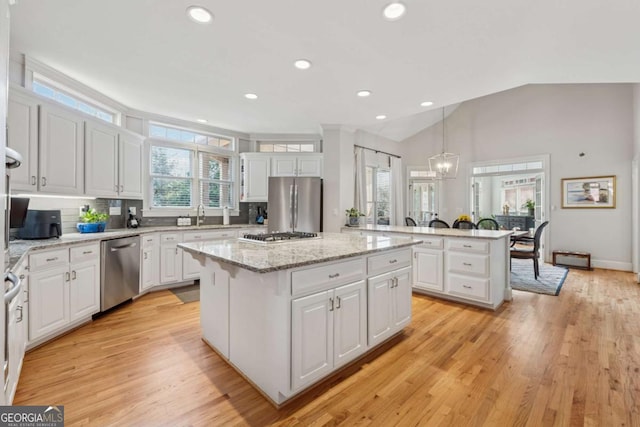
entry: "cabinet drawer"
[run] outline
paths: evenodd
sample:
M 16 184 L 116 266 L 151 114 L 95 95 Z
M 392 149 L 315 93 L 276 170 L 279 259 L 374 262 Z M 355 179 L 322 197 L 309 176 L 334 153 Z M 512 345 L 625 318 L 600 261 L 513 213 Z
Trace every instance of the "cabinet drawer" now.
M 364 259 L 360 258 L 351 260 L 292 272 L 292 295 L 294 296 L 326 289 L 330 289 L 340 285 L 355 282 L 364 278 L 365 274 L 365 266 Z
M 89 245 L 75 246 L 70 248 L 70 262 L 78 262 L 82 261 L 95 259 L 99 257 L 100 253 L 100 247 L 98 243 Z
M 455 251 L 471 252 L 480 253 L 489 253 L 489 242 L 485 240 L 481 240 L 477 239 L 475 240 L 453 239 L 448 239 L 448 249 Z
M 470 274 L 485 277 L 489 276 L 489 255 L 480 255 L 452 252 L 447 255 L 447 269 L 451 272 L 465 274 Z
M 181 243 L 181 233 L 162 233 L 160 237 L 161 244 L 174 244 Z
M 213 240 L 220 239 L 227 239 L 236 237 L 236 230 L 226 230 L 224 231 L 214 231 L 192 232 L 188 232 L 184 234 L 184 242 L 192 242 Z
M 401 251 L 388 252 L 378 255 L 369 256 L 367 259 L 367 271 L 370 276 L 377 275 L 382 273 L 411 265 L 411 249 L 399 250 Z
M 158 236 L 156 235 L 145 235 L 141 236 L 141 238 L 142 243 L 143 247 L 150 247 L 155 245 L 158 240 Z
M 66 266 L 69 261 L 69 251 L 68 247 L 63 249 L 54 250 L 36 253 L 29 255 L 29 260 L 30 268 L 31 272 L 53 267 Z
M 472 299 L 484 301 L 489 301 L 489 279 L 476 278 L 472 277 L 453 274 L 449 274 L 447 280 L 447 289 L 450 294 Z
M 444 239 L 442 238 L 430 237 L 423 237 L 419 235 L 417 235 L 413 237 L 417 240 L 422 240 L 423 242 L 420 246 L 425 247 L 423 248 L 438 249 L 443 249 L 444 245 Z

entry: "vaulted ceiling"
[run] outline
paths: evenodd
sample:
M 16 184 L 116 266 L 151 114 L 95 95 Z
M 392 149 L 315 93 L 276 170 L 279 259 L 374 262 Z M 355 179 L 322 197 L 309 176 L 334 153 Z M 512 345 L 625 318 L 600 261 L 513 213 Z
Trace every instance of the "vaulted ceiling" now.
M 342 124 L 367 130 L 399 141 L 428 126 L 440 117 L 439 107 L 531 83 L 640 82 L 640 2 L 636 0 L 457 0 L 402 0 L 407 7 L 406 16 L 390 23 L 380 14 L 387 0 L 246 0 L 242 1 L 202 0 L 19 0 L 12 8 L 11 48 L 13 53 L 24 53 L 56 69 L 130 107 L 186 120 L 207 119 L 210 125 L 250 133 L 319 133 L 322 124 Z M 204 6 L 216 16 L 210 25 L 196 24 L 186 17 L 185 9 L 194 3 Z M 301 72 L 292 63 L 301 57 L 312 61 L 312 68 Z M 372 91 L 371 97 L 359 98 L 355 93 L 363 88 Z M 258 100 L 246 100 L 244 93 L 257 93 Z M 435 102 L 429 107 L 419 106 L 422 101 Z M 385 120 L 376 120 L 377 115 L 387 115 Z

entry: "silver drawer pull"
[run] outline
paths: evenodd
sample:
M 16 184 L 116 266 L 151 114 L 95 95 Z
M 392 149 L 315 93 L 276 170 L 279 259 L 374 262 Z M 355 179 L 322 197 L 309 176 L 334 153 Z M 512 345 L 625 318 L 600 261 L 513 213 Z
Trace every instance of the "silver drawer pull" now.
M 397 259 L 392 259 L 394 260 L 389 260 L 389 263 L 392 264 L 397 262 Z
M 58 257 L 54 257 L 52 258 L 48 258 L 47 257 L 46 262 L 50 262 L 58 260 Z
M 464 288 L 468 289 L 472 289 L 472 286 L 467 285 L 463 285 Z
M 91 254 L 94 252 L 90 250 L 88 251 L 83 251 L 83 255 L 90 254 Z
M 433 243 L 429 241 L 425 241 L 424 243 L 430 245 Z
M 470 263 L 463 262 L 463 265 L 466 266 L 472 266 L 472 264 Z
M 471 248 L 474 246 L 470 245 L 465 245 L 467 244 L 463 245 L 463 247 L 467 248 Z
M 331 280 L 332 279 L 339 277 L 340 274 L 338 273 L 334 273 L 336 274 L 331 274 L 328 276 Z
M 195 235 L 197 236 L 192 236 L 196 239 L 200 239 L 202 237 L 199 235 Z
M 153 242 L 153 239 L 148 239 L 145 241 L 149 242 Z

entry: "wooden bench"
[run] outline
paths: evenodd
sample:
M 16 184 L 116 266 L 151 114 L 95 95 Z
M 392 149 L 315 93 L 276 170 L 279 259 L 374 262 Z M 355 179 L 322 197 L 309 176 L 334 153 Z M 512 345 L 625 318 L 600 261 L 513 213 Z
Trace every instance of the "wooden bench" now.
M 552 261 L 554 266 L 557 265 L 566 267 L 583 269 L 587 270 L 591 270 L 591 257 L 590 253 L 582 252 L 560 250 L 556 250 L 552 252 L 553 256 Z

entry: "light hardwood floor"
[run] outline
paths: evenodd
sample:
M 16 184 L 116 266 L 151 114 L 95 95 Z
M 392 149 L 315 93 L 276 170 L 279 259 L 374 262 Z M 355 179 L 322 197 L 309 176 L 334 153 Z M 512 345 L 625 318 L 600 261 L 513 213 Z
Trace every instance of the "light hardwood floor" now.
M 640 426 L 640 288 L 630 273 L 601 270 L 590 272 L 571 270 L 558 298 L 514 291 L 514 300 L 495 312 L 476 309 L 423 296 L 413 295 L 413 322 L 393 344 L 331 379 L 278 411 L 200 340 L 199 303 L 183 304 L 167 290 L 148 295 L 123 308 L 27 354 L 14 404 L 65 405 L 66 425 L 172 426 L 265 425 L 390 425 L 587 426 Z

